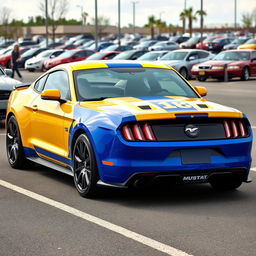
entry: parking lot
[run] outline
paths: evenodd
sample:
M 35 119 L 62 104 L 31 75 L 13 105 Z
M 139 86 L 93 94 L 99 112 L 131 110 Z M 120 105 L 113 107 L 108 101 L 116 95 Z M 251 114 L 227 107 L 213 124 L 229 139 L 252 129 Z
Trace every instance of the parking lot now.
M 195 255 L 206 256 L 217 255 L 221 256 L 228 255 L 255 255 L 256 217 L 256 187 L 255 182 L 244 184 L 236 191 L 230 192 L 214 192 L 209 185 L 194 185 L 163 187 L 151 187 L 150 189 L 134 190 L 106 189 L 97 199 L 91 200 L 80 197 L 74 187 L 72 178 L 47 168 L 39 166 L 34 166 L 24 171 L 11 169 L 6 159 L 4 122 L 0 123 L 0 211 L 0 255 L 8 256 L 19 255 L 143 255 L 162 255 L 167 254 L 177 256 Z M 194 85 L 206 86 L 208 92 L 207 99 L 212 101 L 239 109 L 246 113 L 250 120 L 254 133 L 256 129 L 255 103 L 256 99 L 256 80 L 252 79 L 245 82 L 234 80 L 227 82 L 218 82 L 212 79 L 206 82 L 190 81 Z M 23 72 L 24 82 L 31 82 L 42 73 Z M 256 174 L 255 143 L 252 152 L 253 157 L 251 179 L 256 180 Z

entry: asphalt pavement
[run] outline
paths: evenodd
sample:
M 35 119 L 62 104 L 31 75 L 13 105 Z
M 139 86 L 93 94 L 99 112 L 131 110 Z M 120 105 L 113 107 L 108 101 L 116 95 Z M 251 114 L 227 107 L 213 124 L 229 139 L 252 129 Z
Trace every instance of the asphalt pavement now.
M 255 181 L 249 184 L 243 184 L 238 190 L 231 192 L 214 192 L 208 184 L 150 188 L 141 190 L 104 189 L 97 199 L 91 200 L 80 197 L 74 188 L 72 178 L 47 168 L 37 165 L 25 170 L 15 170 L 10 168 L 6 158 L 4 128 L 3 121 L 0 126 L 0 256 L 26 255 L 34 255 L 91 255 L 95 256 L 108 255 L 164 255 L 185 256 L 189 255 L 208 256 L 232 256 L 255 255 L 256 245 L 256 188 Z M 246 113 L 250 120 L 255 133 L 256 130 L 256 79 L 245 82 L 237 80 L 224 83 L 213 80 L 202 83 L 192 80 L 193 85 L 205 86 L 208 90 L 207 99 L 216 102 L 240 109 Z M 32 82 L 41 73 L 31 73 L 23 72 L 25 82 Z M 256 181 L 256 172 L 255 147 L 254 145 L 251 177 Z

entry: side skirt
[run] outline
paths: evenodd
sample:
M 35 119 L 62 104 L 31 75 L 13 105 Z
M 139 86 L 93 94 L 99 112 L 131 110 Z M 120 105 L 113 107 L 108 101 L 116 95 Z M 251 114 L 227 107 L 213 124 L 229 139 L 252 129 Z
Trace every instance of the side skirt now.
M 68 167 L 70 166 L 64 167 L 62 166 L 45 159 L 38 157 L 27 157 L 27 159 L 36 163 L 47 167 L 58 171 L 68 175 L 73 176 L 73 173 L 72 168 Z

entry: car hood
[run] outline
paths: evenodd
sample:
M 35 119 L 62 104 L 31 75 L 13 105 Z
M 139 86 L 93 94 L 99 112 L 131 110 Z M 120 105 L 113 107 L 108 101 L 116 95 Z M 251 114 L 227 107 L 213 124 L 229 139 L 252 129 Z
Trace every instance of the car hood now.
M 170 66 L 180 65 L 183 61 L 184 60 L 159 60 L 158 63 L 159 63 Z
M 168 96 L 145 97 L 147 96 L 138 98 L 132 97 L 110 98 L 100 101 L 80 102 L 79 107 L 86 108 L 98 112 L 98 114 L 111 116 L 111 120 L 119 120 L 118 122 L 135 120 L 140 121 L 146 120 L 169 119 L 174 119 L 182 116 L 186 117 L 187 115 L 215 117 L 227 117 L 240 118 L 244 115 L 239 111 L 235 109 L 207 101 L 202 98 L 197 98 L 193 99 L 184 97 L 176 96 L 172 97 Z
M 215 60 L 217 61 L 209 60 L 211 61 L 207 61 L 196 65 L 197 66 L 222 66 L 226 64 L 228 64 L 228 65 L 232 63 L 232 65 L 238 65 L 244 63 L 244 61 L 239 61 L 231 60 L 221 61 Z
M 17 80 L 11 78 L 7 76 L 0 76 L 0 90 L 11 90 L 9 91 L 13 90 L 14 86 L 18 84 L 21 84 L 21 82 Z

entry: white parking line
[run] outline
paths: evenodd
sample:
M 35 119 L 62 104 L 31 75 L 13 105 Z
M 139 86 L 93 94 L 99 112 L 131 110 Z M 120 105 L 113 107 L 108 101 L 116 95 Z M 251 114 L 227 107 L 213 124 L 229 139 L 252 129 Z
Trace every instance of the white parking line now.
M 256 167 L 254 167 L 249 170 L 252 171 L 256 172 Z
M 102 227 L 112 231 L 147 246 L 164 253 L 168 255 L 177 256 L 193 256 L 180 250 L 152 239 L 134 232 L 122 227 L 94 216 L 81 211 L 69 206 L 43 196 L 28 190 L 22 188 L 7 182 L 0 179 L 0 185 L 4 187 L 29 197 L 46 204 L 78 217 Z
M 0 136 L 5 136 L 7 134 L 0 134 Z

